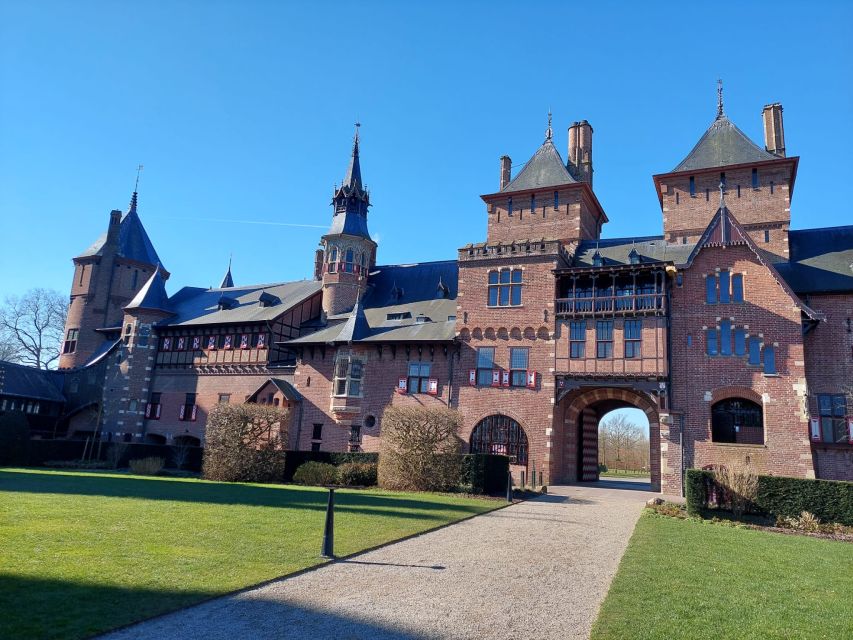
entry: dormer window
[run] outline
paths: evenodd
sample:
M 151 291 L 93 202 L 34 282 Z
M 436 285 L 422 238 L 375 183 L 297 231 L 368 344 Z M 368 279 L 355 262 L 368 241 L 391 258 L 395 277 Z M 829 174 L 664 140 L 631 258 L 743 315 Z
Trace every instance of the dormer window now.
M 598 267 L 602 267 L 604 264 L 604 260 L 598 250 L 596 250 L 592 257 L 593 266 Z
M 259 299 L 259 306 L 264 307 L 269 307 L 277 305 L 281 302 L 280 298 L 269 293 L 265 291 L 260 294 Z
M 431 318 L 423 315 L 418 315 L 414 321 L 418 324 L 423 324 L 429 322 L 431 322 Z
M 641 262 L 640 254 L 639 254 L 634 247 L 629 254 L 629 263 L 635 265 Z
M 386 320 L 391 321 L 397 321 L 407 319 L 411 319 L 411 312 L 405 311 L 407 312 L 400 312 L 388 313 L 386 316 Z

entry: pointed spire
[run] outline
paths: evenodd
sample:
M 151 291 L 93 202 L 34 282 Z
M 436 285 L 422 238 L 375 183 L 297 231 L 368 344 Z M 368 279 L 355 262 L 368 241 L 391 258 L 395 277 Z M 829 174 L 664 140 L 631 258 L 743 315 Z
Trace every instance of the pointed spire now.
M 229 258 L 228 267 L 225 276 L 224 276 L 220 285 L 220 288 L 230 288 L 235 286 L 234 283 L 231 270 L 232 258 L 229 254 Z
M 170 314 L 168 295 L 165 288 L 165 282 L 161 274 L 161 268 L 158 262 L 153 274 L 138 292 L 131 302 L 125 308 L 125 310 L 133 310 L 138 309 L 160 311 Z
M 721 79 L 718 79 L 717 96 L 717 113 L 716 120 L 719 120 L 725 117 L 723 103 L 723 84 Z
M 136 215 L 137 213 L 138 195 L 137 191 L 133 191 L 128 211 L 128 214 L 132 214 Z
M 359 130 L 361 125 L 358 121 L 354 124 L 356 128 L 355 132 L 351 159 L 342 186 L 352 188 L 357 186 L 360 191 L 363 188 L 360 168 L 359 153 Z
M 545 141 L 547 142 L 552 140 L 553 131 L 552 130 L 552 113 L 549 107 L 548 116 L 548 125 L 546 131 L 546 137 Z
M 140 176 L 140 174 L 143 169 L 143 165 L 139 164 L 137 168 L 137 172 L 134 189 L 131 200 L 129 208 L 128 213 L 137 214 L 138 191 L 138 187 Z

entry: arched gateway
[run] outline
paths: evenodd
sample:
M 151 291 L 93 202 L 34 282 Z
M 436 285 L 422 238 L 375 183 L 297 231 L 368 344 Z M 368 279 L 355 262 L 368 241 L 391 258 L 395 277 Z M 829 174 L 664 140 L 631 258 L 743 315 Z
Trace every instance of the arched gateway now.
M 556 473 L 558 482 L 598 481 L 598 431 L 600 419 L 614 409 L 629 407 L 640 409 L 646 414 L 649 424 L 650 464 L 652 490 L 661 491 L 660 428 L 658 408 L 652 395 L 644 391 L 620 387 L 577 388 L 561 396 L 559 403 L 563 419 L 562 440 L 557 448 Z
M 495 414 L 482 419 L 473 429 L 470 440 L 470 449 L 471 453 L 499 454 L 508 456 L 512 465 L 526 466 L 528 457 L 528 441 L 527 436 L 520 424 L 510 416 Z

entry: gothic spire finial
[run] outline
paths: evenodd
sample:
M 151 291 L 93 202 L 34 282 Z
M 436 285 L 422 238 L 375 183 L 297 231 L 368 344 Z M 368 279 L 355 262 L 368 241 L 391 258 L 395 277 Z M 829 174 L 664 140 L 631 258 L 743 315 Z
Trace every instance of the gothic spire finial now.
M 718 79 L 717 96 L 717 114 L 716 119 L 720 119 L 724 117 L 723 96 L 723 84 L 721 79 Z
M 552 140 L 552 112 L 549 106 L 548 117 L 548 125 L 546 131 L 546 141 Z
M 138 195 L 138 185 L 141 172 L 143 168 L 143 164 L 139 164 L 137 168 L 137 172 L 134 189 L 132 195 L 129 209 L 129 213 L 131 212 L 135 213 L 137 208 Z
M 220 285 L 220 288 L 229 288 L 234 287 L 234 283 L 233 278 L 231 271 L 232 260 L 233 254 L 229 254 L 229 258 L 228 267 L 226 272 Z

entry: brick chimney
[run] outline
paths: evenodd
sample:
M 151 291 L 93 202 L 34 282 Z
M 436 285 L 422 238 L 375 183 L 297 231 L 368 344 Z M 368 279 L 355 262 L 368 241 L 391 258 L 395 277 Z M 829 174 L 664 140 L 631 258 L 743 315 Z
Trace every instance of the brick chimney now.
M 511 180 L 511 157 L 505 155 L 500 158 L 500 189 L 502 190 Z
M 592 187 L 593 177 L 592 152 L 592 138 L 593 130 L 591 125 L 585 120 L 571 124 L 568 131 L 568 169 L 570 173 L 576 180 L 589 183 Z
M 771 153 L 780 157 L 786 157 L 784 134 L 783 118 L 782 113 L 783 109 L 781 103 L 775 103 L 764 106 L 762 113 L 766 150 Z

